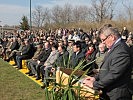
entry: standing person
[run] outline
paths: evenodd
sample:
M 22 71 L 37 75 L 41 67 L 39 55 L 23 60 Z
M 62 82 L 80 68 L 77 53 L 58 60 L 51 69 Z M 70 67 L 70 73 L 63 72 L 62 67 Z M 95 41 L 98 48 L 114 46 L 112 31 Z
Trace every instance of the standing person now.
M 125 37 L 126 40 L 128 37 L 129 31 L 128 33 L 127 27 L 123 27 L 123 29 L 121 33 L 122 37 Z
M 96 90 L 102 90 L 103 94 L 102 92 L 101 98 L 103 98 L 103 100 L 132 100 L 132 97 L 129 91 L 129 85 L 131 78 L 131 68 L 132 70 L 131 63 L 131 55 L 129 50 L 130 50 L 128 46 L 126 44 L 120 37 L 120 35 L 117 29 L 112 27 L 103 27 L 100 31 L 100 38 L 102 41 L 107 47 L 109 49 L 108 52 L 105 57 L 102 64 L 101 64 L 99 73 L 97 76 L 93 77 L 89 77 L 84 80 L 83 83 L 85 85 L 95 89 Z

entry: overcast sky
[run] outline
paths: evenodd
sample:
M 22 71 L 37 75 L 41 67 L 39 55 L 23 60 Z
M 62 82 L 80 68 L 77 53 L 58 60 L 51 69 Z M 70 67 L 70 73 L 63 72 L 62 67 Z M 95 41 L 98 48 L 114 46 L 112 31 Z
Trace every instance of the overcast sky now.
M 30 17 L 29 16 L 29 12 L 30 0 L 0 0 L 0 25 L 6 25 L 4 24 L 11 25 L 19 25 L 20 22 L 23 15 Z M 90 4 L 90 0 L 31 0 L 32 2 L 32 8 L 33 10 L 36 6 L 40 5 L 41 6 L 50 8 L 56 5 L 63 5 L 67 3 L 68 3 L 75 6 L 76 5 L 84 5 L 89 6 Z

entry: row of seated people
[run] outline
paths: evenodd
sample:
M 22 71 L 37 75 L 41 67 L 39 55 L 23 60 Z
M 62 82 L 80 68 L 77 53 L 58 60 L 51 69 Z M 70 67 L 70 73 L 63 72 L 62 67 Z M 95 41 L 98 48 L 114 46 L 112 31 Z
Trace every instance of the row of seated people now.
M 3 55 L 5 56 L 3 59 L 8 62 L 9 62 L 11 58 L 15 61 L 15 66 L 16 64 L 18 69 L 22 69 L 22 60 L 32 59 L 31 58 L 33 57 L 34 53 L 36 50 L 36 49 L 33 44 L 32 45 L 28 39 L 24 39 L 26 40 L 22 40 L 20 46 L 19 44 L 19 49 L 16 49 L 10 50 L 10 53 L 7 48 L 6 50 L 5 48 L 4 53 Z
M 97 57 L 103 54 L 104 56 L 105 52 L 105 46 L 102 44 L 99 45 L 99 51 L 101 47 L 102 48 L 100 53 L 96 50 L 94 45 L 93 44 L 89 44 L 87 47 L 87 50 L 83 50 L 80 42 L 75 42 L 70 41 L 67 48 L 63 45 L 54 43 L 51 45 L 50 45 L 49 41 L 45 41 L 45 43 L 39 42 L 41 43 L 38 43 L 35 51 L 35 47 L 29 42 L 30 41 L 26 39 L 23 41 L 21 41 L 21 44 L 18 50 L 11 50 L 13 51 L 9 54 L 8 59 L 5 60 L 8 61 L 12 58 L 14 59 L 15 63 L 16 64 L 18 69 L 21 69 L 22 67 L 22 60 L 27 60 L 27 67 L 29 70 L 29 72 L 25 73 L 30 75 L 28 76 L 35 76 L 36 78 L 36 80 L 38 80 L 42 79 L 43 82 L 45 77 L 46 78 L 48 74 L 45 73 L 48 71 L 54 71 L 56 66 L 61 67 L 68 67 L 73 68 L 77 66 L 79 62 L 83 60 L 84 59 L 86 59 L 86 63 L 88 63 L 96 59 L 96 57 Z M 92 70 L 98 68 L 97 66 L 96 68 L 96 62 L 93 63 L 82 70 L 87 70 L 90 66 Z M 44 48 L 43 46 L 44 44 Z M 70 60 L 69 58 L 70 56 Z M 88 74 L 90 74 L 89 72 Z

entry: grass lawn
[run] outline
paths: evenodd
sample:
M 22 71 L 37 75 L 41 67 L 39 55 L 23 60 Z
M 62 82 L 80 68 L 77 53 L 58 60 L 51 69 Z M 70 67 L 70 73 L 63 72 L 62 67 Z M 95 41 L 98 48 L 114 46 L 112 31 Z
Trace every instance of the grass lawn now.
M 39 85 L 34 82 L 24 75 L 7 63 L 0 59 L 0 100 L 45 100 L 45 97 L 44 90 L 41 89 Z

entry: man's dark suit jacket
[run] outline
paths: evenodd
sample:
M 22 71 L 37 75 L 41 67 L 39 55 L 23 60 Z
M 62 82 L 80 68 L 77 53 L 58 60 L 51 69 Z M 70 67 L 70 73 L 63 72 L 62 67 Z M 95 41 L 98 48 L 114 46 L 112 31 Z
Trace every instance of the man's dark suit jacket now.
M 32 44 L 29 44 L 25 46 L 24 47 L 22 51 L 22 55 L 19 56 L 24 57 L 24 59 L 31 59 L 33 57 L 34 53 L 34 48 Z
M 10 46 L 11 51 L 16 50 L 19 48 L 19 43 L 16 41 L 12 43 L 11 48 Z
M 62 54 L 60 52 L 57 60 L 56 58 L 55 64 L 52 66 L 57 67 L 66 67 L 68 64 L 67 65 L 69 57 L 69 52 L 68 51 L 64 51 Z
M 70 58 L 70 66 L 71 68 L 75 68 L 80 62 L 81 60 L 85 59 L 85 54 L 81 51 L 80 52 L 79 51 L 77 55 L 76 55 L 75 51 Z
M 52 50 L 50 49 L 52 48 L 50 48 L 46 50 L 44 49 L 43 51 L 38 57 L 37 59 L 41 62 L 45 62 L 49 56 Z
M 131 95 L 130 94 L 128 91 L 128 87 L 130 82 L 131 74 L 131 55 L 129 49 L 129 48 L 126 44 L 126 43 L 121 40 L 120 41 L 116 43 L 106 55 L 101 66 L 101 68 L 99 73 L 96 77 L 95 76 L 96 80 L 93 85 L 95 89 L 102 90 L 105 92 L 110 99 L 108 100 L 121 100 L 120 98 L 124 98 L 122 100 L 131 100 L 123 97 L 127 97 Z

